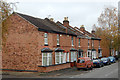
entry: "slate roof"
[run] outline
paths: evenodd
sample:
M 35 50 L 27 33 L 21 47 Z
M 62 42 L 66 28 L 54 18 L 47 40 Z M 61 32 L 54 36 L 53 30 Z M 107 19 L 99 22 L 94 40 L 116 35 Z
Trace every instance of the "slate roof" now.
M 64 50 L 60 48 L 56 48 L 55 51 L 56 52 L 60 52 L 64 51 Z
M 53 50 L 51 50 L 51 49 L 46 47 L 46 48 L 41 49 L 41 52 L 53 52 Z
M 70 33 L 66 33 L 64 29 L 59 27 L 60 26 L 56 25 L 57 24 L 51 21 L 47 18 L 43 19 L 39 18 L 37 18 L 27 15 L 19 13 L 17 13 L 17 14 L 25 19 L 37 27 L 38 27 L 39 32 L 40 31 L 44 31 L 54 33 L 65 34 L 75 36 L 77 35 L 73 33 L 68 32 Z M 16 13 L 16 12 L 15 11 L 15 13 Z
M 67 31 L 68 34 L 72 34 L 76 35 L 75 32 L 74 33 L 71 29 L 64 27 L 66 26 L 62 26 L 64 25 L 58 21 L 56 24 L 60 27 L 66 32 L 66 28 L 67 30 Z

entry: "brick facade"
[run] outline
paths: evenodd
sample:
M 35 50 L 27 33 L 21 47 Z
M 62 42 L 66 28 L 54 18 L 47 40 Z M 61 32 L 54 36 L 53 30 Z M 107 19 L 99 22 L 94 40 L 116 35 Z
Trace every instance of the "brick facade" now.
M 6 38 L 5 46 L 3 46 L 2 53 L 2 69 L 11 70 L 25 70 L 43 72 L 47 72 L 71 67 L 71 64 L 73 67 L 75 63 L 73 62 L 71 62 L 71 49 L 76 49 L 74 50 L 82 49 L 83 51 L 83 57 L 87 56 L 88 44 L 88 39 L 86 38 L 80 38 L 80 46 L 78 45 L 79 41 L 79 38 L 73 34 L 68 34 L 66 30 L 70 29 L 69 28 L 69 22 L 63 22 L 63 27 L 64 25 L 67 29 L 63 32 L 65 32 L 64 34 L 62 33 L 56 33 L 44 31 L 38 31 L 38 27 L 16 13 L 14 14 L 13 14 L 6 20 L 5 24 L 11 23 L 8 28 L 8 34 L 6 34 Z M 55 49 L 59 47 L 65 51 L 62 53 L 69 53 L 69 63 L 60 64 L 56 65 L 55 62 Z M 42 66 L 42 54 L 41 50 L 46 47 L 52 50 L 53 50 L 52 55 L 52 65 L 50 66 Z M 44 33 L 47 33 L 48 35 L 48 46 L 44 45 Z M 99 43 L 98 40 L 95 40 L 94 43 L 94 47 L 97 51 L 99 46 L 98 43 Z M 59 46 L 57 46 L 57 35 L 59 35 Z M 57 25 L 50 22 L 49 24 L 56 25 L 54 26 L 61 28 L 60 26 L 56 26 Z M 47 25 L 44 27 L 48 26 L 48 27 L 50 26 L 44 23 L 45 24 L 40 26 L 42 26 Z M 72 47 L 72 42 L 71 40 L 73 36 L 73 45 Z M 89 46 L 91 46 L 91 40 L 89 42 Z M 66 63 L 67 61 L 67 55 L 66 57 Z M 75 33 L 77 32 L 72 31 Z M 77 56 L 79 55 L 77 54 L 76 54 Z M 89 48 L 92 49 L 91 47 Z

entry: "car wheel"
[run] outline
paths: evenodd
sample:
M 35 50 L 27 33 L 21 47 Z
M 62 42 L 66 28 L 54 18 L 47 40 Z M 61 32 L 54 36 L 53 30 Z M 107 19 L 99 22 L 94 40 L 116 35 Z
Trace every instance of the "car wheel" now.
M 77 68 L 77 70 L 80 70 L 80 68 Z
M 87 71 L 89 69 L 87 65 L 87 68 L 85 70 Z
M 90 69 L 91 69 L 92 71 L 93 67 L 92 65 Z
M 100 69 L 101 65 L 101 63 L 99 66 Z

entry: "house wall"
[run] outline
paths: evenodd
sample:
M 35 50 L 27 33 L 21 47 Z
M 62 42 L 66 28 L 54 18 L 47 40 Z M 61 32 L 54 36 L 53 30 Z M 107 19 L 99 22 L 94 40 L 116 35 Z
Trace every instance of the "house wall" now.
M 83 49 L 83 56 L 86 57 L 87 56 L 88 44 L 88 39 L 84 38 L 83 38 L 79 41 L 81 41 L 81 49 Z
M 8 28 L 8 33 L 6 37 L 7 39 L 6 38 L 6 43 L 4 47 L 3 46 L 2 55 L 2 65 L 3 69 L 10 69 L 27 70 L 37 70 L 37 64 L 41 64 L 41 56 L 39 47 L 42 46 L 43 46 L 42 34 L 39 32 L 38 32 L 37 28 L 32 25 L 31 24 L 15 14 L 12 14 L 8 19 L 5 24 L 11 23 Z M 39 38 L 40 38 L 41 38 L 40 41 Z M 38 39 L 39 41 L 38 43 Z M 9 21 L 11 22 L 8 22 Z
M 39 70 L 38 66 L 42 66 L 42 56 L 41 49 L 45 48 L 43 47 L 48 47 L 53 50 L 57 47 L 57 34 L 53 33 L 48 33 L 48 46 L 44 46 L 44 33 L 46 32 L 38 31 L 37 27 L 36 27 L 16 14 L 12 14 L 7 20 L 5 24 L 8 24 L 9 20 L 10 22 L 11 23 L 8 28 L 8 33 L 6 37 L 7 37 L 5 46 L 3 47 L 2 54 L 2 68 L 8 70 L 12 70 L 10 69 L 17 70 L 26 70 L 39 71 L 38 68 Z M 71 36 L 69 36 L 61 34 L 63 36 L 60 36 L 60 47 L 65 50 L 68 51 L 70 51 L 71 47 Z M 61 65 L 57 65 L 55 69 L 50 69 L 53 70 L 57 70 L 67 68 L 71 67 L 70 66 L 70 64 L 68 63 L 64 64 L 62 68 Z M 55 62 L 55 52 L 53 51 L 52 54 L 53 54 L 52 57 L 53 62 L 52 63 L 54 66 Z M 51 67 L 52 66 L 48 67 L 45 69 L 48 70 L 48 72 Z M 74 45 L 75 43 L 75 36 L 74 38 Z M 69 58 L 70 60 L 70 55 Z
M 98 54 L 99 44 L 99 40 L 94 40 L 94 49 L 96 49 L 96 55 L 98 59 Z

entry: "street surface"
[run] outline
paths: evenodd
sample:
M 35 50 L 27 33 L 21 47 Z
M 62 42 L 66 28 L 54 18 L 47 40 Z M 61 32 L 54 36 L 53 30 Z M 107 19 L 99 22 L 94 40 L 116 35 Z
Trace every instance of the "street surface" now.
M 68 69 L 61 70 L 57 71 L 55 71 L 47 73 L 40 73 L 26 72 L 8 72 L 6 73 L 4 72 L 2 77 L 5 78 L 118 78 L 118 62 L 114 63 L 110 65 L 107 65 L 103 67 L 99 68 L 93 68 L 93 70 L 83 71 L 85 70 L 77 70 L 76 67 Z

